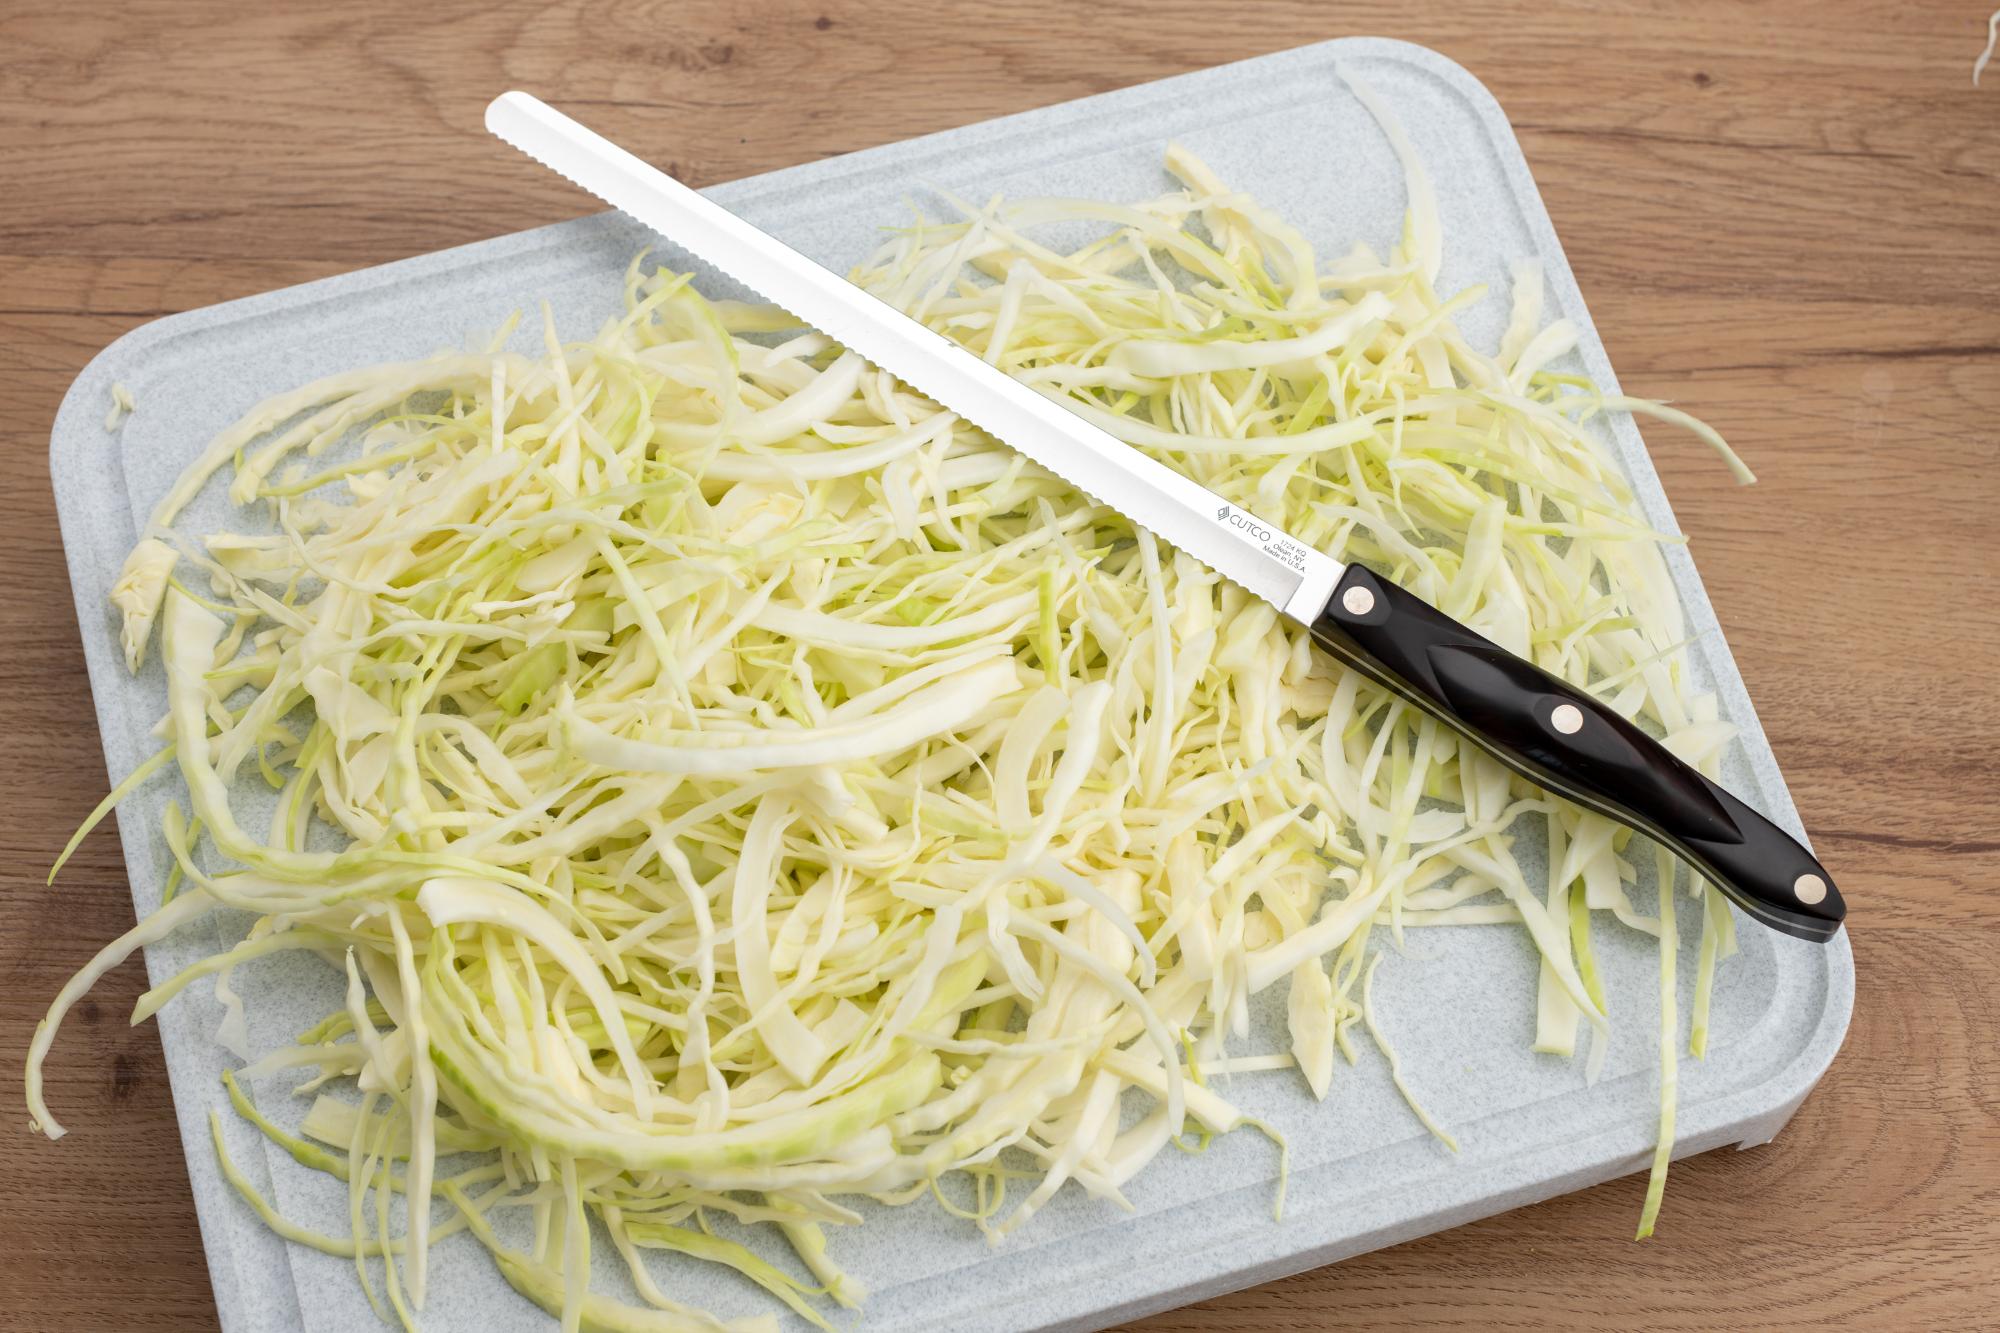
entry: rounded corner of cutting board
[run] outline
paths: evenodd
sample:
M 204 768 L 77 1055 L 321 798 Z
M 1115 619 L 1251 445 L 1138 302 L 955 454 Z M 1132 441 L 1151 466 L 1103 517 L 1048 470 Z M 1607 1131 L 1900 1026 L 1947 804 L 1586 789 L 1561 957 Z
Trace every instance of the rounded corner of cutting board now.
M 1337 62 L 1344 56 L 1367 56 L 1401 63 L 1430 74 L 1464 98 L 1481 118 L 1505 126 L 1511 137 L 1511 122 L 1491 89 L 1464 65 L 1432 47 L 1399 38 L 1375 36 L 1358 36 L 1331 40 L 1322 45 Z
M 1776 962 L 1780 989 L 1818 991 L 1817 1008 L 1808 1007 L 1789 1021 L 1760 1029 L 1737 1058 L 1765 1057 L 1765 1074 L 1724 1093 L 1705 1110 L 1719 1119 L 1714 1128 L 1742 1149 L 1769 1143 L 1785 1126 L 1833 1065 L 1850 1030 L 1856 989 L 1856 975 L 1849 933 L 1844 928 L 1823 944 L 1784 940 L 1777 946 L 1791 957 L 1780 956 Z
M 138 359 L 154 344 L 173 335 L 175 325 L 195 320 L 209 308 L 181 311 L 149 319 L 118 335 L 90 358 L 71 380 L 62 397 L 50 429 L 50 463 L 52 483 L 60 486 L 66 471 L 63 450 L 74 438 L 101 429 L 110 389 L 120 372 L 119 368 Z M 106 439 L 116 438 L 114 432 L 101 431 Z M 64 508 L 58 504 L 59 519 Z M 95 406 L 86 400 L 97 398 Z
M 492 255 L 497 247 L 520 249 L 545 244 L 558 237 L 573 239 L 591 234 L 619 216 L 615 210 L 599 210 L 522 231 L 507 233 L 229 299 L 217 303 L 157 316 L 126 330 L 95 353 L 67 386 L 50 429 L 51 476 L 62 476 L 64 448 L 79 436 L 94 431 L 103 419 L 102 409 L 87 400 L 104 393 L 122 376 L 131 377 L 166 346 L 178 340 L 261 316 L 287 313 L 312 303 L 395 287 L 442 272 L 448 272 Z

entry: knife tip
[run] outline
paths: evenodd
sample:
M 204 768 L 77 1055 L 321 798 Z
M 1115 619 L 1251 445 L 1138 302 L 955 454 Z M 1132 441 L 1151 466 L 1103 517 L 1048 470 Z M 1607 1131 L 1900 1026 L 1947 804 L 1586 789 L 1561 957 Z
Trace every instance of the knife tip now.
M 509 113 L 533 113 L 546 110 L 545 104 L 527 92 L 516 89 L 505 91 L 490 101 L 485 112 L 485 125 L 489 131 L 497 133 L 499 129 L 498 122 Z

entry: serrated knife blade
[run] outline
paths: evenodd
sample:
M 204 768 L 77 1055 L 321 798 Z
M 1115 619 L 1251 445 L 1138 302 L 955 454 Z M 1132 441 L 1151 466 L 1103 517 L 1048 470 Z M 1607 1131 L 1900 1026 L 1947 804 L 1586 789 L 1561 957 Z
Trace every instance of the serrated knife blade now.
M 922 392 L 1076 487 L 1305 624 L 1320 613 L 1344 566 L 1105 432 L 900 311 L 729 212 L 619 146 L 527 94 L 513 90 L 492 101 L 485 115 L 489 131 Z

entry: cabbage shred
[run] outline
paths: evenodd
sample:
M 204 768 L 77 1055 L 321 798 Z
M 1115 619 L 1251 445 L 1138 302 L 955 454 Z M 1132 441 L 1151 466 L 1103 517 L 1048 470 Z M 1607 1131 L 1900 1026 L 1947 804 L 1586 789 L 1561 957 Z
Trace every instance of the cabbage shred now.
M 575 1328 L 735 1327 L 674 1301 L 645 1260 L 652 1249 L 730 1266 L 813 1323 L 866 1295 L 837 1262 L 845 1196 L 938 1200 L 998 1241 L 1071 1183 L 1107 1203 L 1160 1152 L 1249 1124 L 1203 1071 L 1291 1068 L 1325 1098 L 1360 1029 L 1382 1039 L 1370 997 L 1376 944 L 1417 927 L 1491 923 L 1525 930 L 1542 957 L 1536 1049 L 1602 1057 L 1607 1008 L 1588 941 L 1602 913 L 1659 936 L 1671 1004 L 1672 922 L 1638 914 L 1623 830 L 1535 790 L 1425 716 L 1313 652 L 1302 628 L 839 347 L 770 310 L 704 300 L 683 276 L 633 265 L 623 310 L 587 342 L 458 354 L 336 376 L 264 405 L 216 442 L 162 504 L 116 592 L 135 669 L 158 620 L 170 702 L 163 759 L 179 769 L 191 807 L 167 820 L 179 892 L 78 975 L 35 1036 L 27 1088 L 36 1126 L 56 1137 L 39 1070 L 68 1004 L 131 951 L 225 905 L 256 914 L 248 940 L 143 999 L 143 1017 L 189 982 L 279 949 L 319 953 L 346 979 L 346 1005 L 230 1080 L 235 1107 L 299 1162 L 347 1182 L 352 1234 L 285 1233 L 351 1257 L 380 1313 L 409 1325 L 426 1297 L 428 1240 L 467 1229 L 515 1287 Z M 1177 147 L 1165 159 L 1180 189 L 1128 207 L 1074 199 L 1001 202 L 898 232 L 856 280 L 1133 445 L 1338 558 L 1366 562 L 1508 648 L 1603 697 L 1712 774 L 1731 733 L 1685 671 L 1685 624 L 1660 549 L 1588 415 L 1642 407 L 1545 368 L 1574 343 L 1568 324 L 1542 322 L 1540 272 L 1519 267 L 1498 354 L 1471 348 L 1453 316 L 1483 292 L 1436 293 L 1439 235 L 1424 186 L 1401 245 L 1323 263 L 1299 233 Z M 181 507 L 226 468 L 243 527 L 196 538 L 174 528 Z M 312 1104 L 297 1135 L 268 1120 L 241 1085 L 301 1070 Z M 623 1307 L 587 1290 L 589 1247 L 608 1236 L 648 1307 Z M 1289 1048 L 1244 1055 L 1251 998 L 1283 987 Z M 1716 958 L 1734 946 L 1727 906 L 1696 882 L 1705 909 L 1697 1040 Z M 788 1244 L 810 1284 L 707 1226 L 721 1214 Z M 1548 824 L 1550 872 L 1531 881 L 1512 850 L 1519 822 Z M 265 780 L 279 797 L 268 829 L 240 825 L 231 788 Z M 1075 250 L 1036 241 L 1045 224 L 1086 222 L 1101 233 Z M 494 1219 L 528 1213 L 534 1244 L 511 1249 Z M 974 1209 L 946 1202 L 941 1179 L 970 1177 Z

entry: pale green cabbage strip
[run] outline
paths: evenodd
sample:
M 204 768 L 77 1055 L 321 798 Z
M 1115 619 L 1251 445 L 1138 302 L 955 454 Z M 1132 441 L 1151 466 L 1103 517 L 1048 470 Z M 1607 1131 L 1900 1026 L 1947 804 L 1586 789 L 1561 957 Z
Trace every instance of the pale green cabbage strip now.
M 1553 800 L 1311 649 L 1302 630 L 821 337 L 633 266 L 624 310 L 592 341 L 355 371 L 284 396 L 221 437 L 163 505 L 115 591 L 135 667 L 158 618 L 172 706 L 165 729 L 192 808 L 169 815 L 179 894 L 79 974 L 38 1032 L 27 1075 L 33 1118 L 53 1138 L 39 1067 L 68 1004 L 120 957 L 223 904 L 258 915 L 247 943 L 198 967 L 222 993 L 234 965 L 288 947 L 318 952 L 347 977 L 347 1004 L 239 1077 L 299 1069 L 320 1094 L 293 1135 L 231 1085 L 237 1108 L 296 1159 L 348 1184 L 351 1236 L 291 1235 L 351 1257 L 383 1317 L 410 1323 L 425 1302 L 427 1236 L 470 1229 L 512 1284 L 576 1329 L 722 1328 L 675 1300 L 647 1250 L 727 1265 L 813 1321 L 866 1295 L 838 1266 L 847 1194 L 913 1202 L 955 1171 L 972 1178 L 976 1224 L 997 1242 L 1070 1182 L 1107 1203 L 1161 1151 L 1250 1123 L 1203 1074 L 1292 1067 L 1324 1098 L 1359 1026 L 1387 1045 L 1372 1004 L 1371 944 L 1421 926 L 1518 925 L 1543 957 L 1535 1048 L 1566 1057 L 1608 1019 L 1589 939 L 1604 915 L 1660 935 L 1629 901 L 1625 833 Z M 857 278 L 1004 369 L 1325 551 L 1372 565 L 1509 648 L 1596 692 L 1712 773 L 1730 733 L 1685 673 L 1682 615 L 1654 534 L 1584 414 L 1641 407 L 1542 369 L 1574 336 L 1540 317 L 1540 273 L 1520 268 L 1499 355 L 1468 347 L 1452 316 L 1480 293 L 1435 293 L 1440 236 L 1417 170 L 1407 239 L 1384 261 L 1360 246 L 1329 266 L 1292 229 L 1177 148 L 1166 159 L 1182 189 L 1129 207 L 1065 199 L 1003 203 L 897 234 Z M 173 529 L 179 508 L 228 467 L 242 530 L 194 536 Z M 610 1237 L 649 1308 L 626 1308 L 585 1289 L 593 1234 Z M 1288 1049 L 1246 1052 L 1250 997 L 1275 985 L 1287 993 Z M 1715 959 L 1733 946 L 1727 910 L 1705 893 L 1697 1043 Z M 788 1243 L 806 1280 L 707 1227 L 720 1214 Z M 1517 820 L 1548 816 L 1553 872 L 1529 879 L 1513 851 Z M 230 789 L 261 774 L 281 796 L 268 828 L 243 827 Z M 1102 234 L 1076 251 L 1043 248 L 1040 224 L 1084 221 Z M 532 1215 L 533 1247 L 517 1250 L 492 1223 L 509 1208 Z M 497 1163 L 446 1177 L 442 1156 L 497 1152 Z M 338 830 L 338 851 L 307 849 L 314 824 Z M 1664 911 L 1663 984 L 1671 997 L 1672 915 Z

